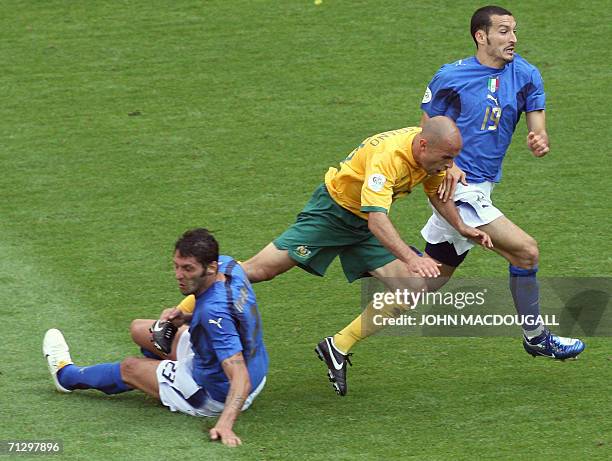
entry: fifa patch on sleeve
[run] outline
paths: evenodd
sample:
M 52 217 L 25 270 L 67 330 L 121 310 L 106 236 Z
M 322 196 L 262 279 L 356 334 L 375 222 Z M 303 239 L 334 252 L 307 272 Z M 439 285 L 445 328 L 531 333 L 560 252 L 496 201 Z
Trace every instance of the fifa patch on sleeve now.
M 429 87 L 428 86 L 422 100 L 423 105 L 424 104 L 428 103 L 431 101 L 432 97 L 432 93 Z
M 368 186 L 372 191 L 376 192 L 380 192 L 384 187 L 386 181 L 386 177 L 384 175 L 380 174 L 376 173 L 378 174 L 372 174 L 368 179 Z

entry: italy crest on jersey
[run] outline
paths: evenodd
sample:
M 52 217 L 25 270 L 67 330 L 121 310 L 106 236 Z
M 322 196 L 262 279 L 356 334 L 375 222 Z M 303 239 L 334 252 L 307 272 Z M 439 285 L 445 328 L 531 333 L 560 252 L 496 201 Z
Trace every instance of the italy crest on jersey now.
M 497 78 L 489 78 L 488 81 L 488 89 L 491 93 L 495 93 L 499 87 L 499 77 L 495 77 Z

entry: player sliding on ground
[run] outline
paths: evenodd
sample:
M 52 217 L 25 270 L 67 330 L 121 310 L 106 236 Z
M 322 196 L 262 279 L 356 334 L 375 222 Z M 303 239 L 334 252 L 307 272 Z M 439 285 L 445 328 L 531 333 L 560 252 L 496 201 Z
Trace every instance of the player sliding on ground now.
M 153 334 L 160 324 L 152 320 L 137 320 L 132 323 L 132 336 L 146 351 L 147 358 L 129 357 L 120 362 L 99 364 L 81 368 L 74 364 L 62 333 L 55 328 L 46 332 L 43 343 L 43 351 L 56 388 L 61 392 L 71 392 L 78 389 L 96 389 L 110 395 L 138 389 L 158 399 L 172 411 L 178 411 L 195 416 L 219 416 L 216 424 L 209 432 L 211 440 L 219 440 L 229 446 L 241 445 L 241 439 L 233 432 L 233 425 L 240 412 L 246 410 L 265 386 L 268 364 L 268 357 L 263 341 L 260 318 L 254 293 L 244 271 L 230 256 L 219 256 L 218 243 L 206 229 L 195 229 L 187 232 L 176 242 L 174 256 L 175 275 L 181 292 L 188 297 L 186 303 L 162 313 L 162 321 L 172 320 L 175 325 L 189 324 L 189 329 L 183 327 L 174 337 L 173 344 L 152 344 L 149 329 L 154 323 Z M 183 307 L 194 300 L 191 295 L 195 295 L 195 306 Z M 167 356 L 159 350 L 172 350 Z

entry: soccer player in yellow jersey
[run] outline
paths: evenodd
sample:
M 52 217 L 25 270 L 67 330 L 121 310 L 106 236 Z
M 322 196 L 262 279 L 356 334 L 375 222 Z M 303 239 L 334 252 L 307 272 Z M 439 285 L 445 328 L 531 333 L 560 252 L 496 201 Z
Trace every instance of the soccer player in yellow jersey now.
M 448 116 L 431 117 L 422 127 L 403 128 L 374 135 L 364 140 L 341 164 L 339 169 L 330 168 L 325 177 L 325 184 L 318 187 L 293 225 L 256 255 L 244 263 L 243 267 L 252 283 L 269 280 L 296 266 L 321 277 L 335 257 L 339 256 L 345 275 L 350 282 L 362 277 L 371 275 L 382 281 L 389 290 L 408 288 L 415 290 L 427 289 L 424 278 L 437 277 L 440 273 L 437 262 L 431 258 L 423 257 L 403 241 L 388 216 L 391 205 L 398 198 L 408 194 L 421 182 L 433 206 L 462 235 L 486 247 L 492 247 L 488 234 L 464 224 L 452 200 L 444 201 L 437 192 L 462 145 L 461 136 L 454 122 Z M 329 376 L 338 394 L 346 395 L 346 365 L 349 357 L 331 336 L 318 343 L 317 352 L 327 365 Z M 364 337 L 360 316 L 349 326 L 350 332 L 342 337 L 354 342 Z

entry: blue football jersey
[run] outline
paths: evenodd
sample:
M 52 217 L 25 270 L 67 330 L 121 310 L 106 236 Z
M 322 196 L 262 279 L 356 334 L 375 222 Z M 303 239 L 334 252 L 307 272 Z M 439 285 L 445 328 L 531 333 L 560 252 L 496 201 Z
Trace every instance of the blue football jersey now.
M 189 328 L 190 338 L 195 355 L 193 363 L 193 377 L 197 384 L 206 389 L 212 398 L 220 402 L 224 402 L 229 390 L 229 381 L 222 368 L 221 362 L 239 352 L 243 353 L 249 373 L 252 389 L 256 388 L 267 374 L 268 366 L 268 356 L 263 340 L 261 319 L 258 309 L 254 292 L 245 272 L 235 260 L 228 256 L 219 256 L 219 271 L 226 276 L 226 282 L 216 282 L 197 298 L 192 320 Z
M 466 174 L 469 182 L 499 182 L 501 176 L 502 162 L 518 122 L 522 113 L 545 109 L 545 96 L 542 79 L 538 69 L 516 53 L 513 61 L 498 69 L 481 65 L 474 56 L 441 67 L 428 86 L 420 108 L 430 116 L 445 115 L 455 120 L 463 139 L 463 148 L 455 162 Z

